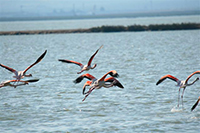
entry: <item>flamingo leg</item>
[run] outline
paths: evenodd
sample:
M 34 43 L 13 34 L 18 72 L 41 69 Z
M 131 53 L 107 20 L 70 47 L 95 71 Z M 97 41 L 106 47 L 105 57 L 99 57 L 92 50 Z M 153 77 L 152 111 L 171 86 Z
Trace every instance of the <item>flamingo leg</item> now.
M 83 72 L 83 70 L 82 70 L 79 72 L 76 73 L 79 74 Z
M 90 87 L 90 90 L 84 94 L 88 94 L 86 95 L 85 95 L 84 99 L 81 101 L 84 101 L 95 88 L 96 87 L 92 87 L 91 89 Z
M 180 89 L 182 88 L 179 88 L 178 99 L 178 103 L 177 107 L 179 108 L 180 95 Z
M 16 81 L 12 84 L 15 86 L 18 86 L 16 85 L 15 84 L 15 83 L 18 84 L 19 80 Z M 16 88 L 17 87 L 15 87 L 15 88 Z
M 88 93 L 84 98 L 82 101 L 84 101 L 90 93 Z
M 182 109 L 183 107 L 183 95 L 186 88 L 187 87 L 184 87 L 182 93 L 181 97 L 182 101 Z

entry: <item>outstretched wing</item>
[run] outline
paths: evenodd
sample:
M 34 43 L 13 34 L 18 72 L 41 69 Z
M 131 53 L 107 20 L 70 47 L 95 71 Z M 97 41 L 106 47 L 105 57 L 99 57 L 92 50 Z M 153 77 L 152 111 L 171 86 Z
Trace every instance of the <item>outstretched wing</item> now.
M 80 66 L 81 67 L 84 65 L 80 63 L 75 61 L 63 59 L 59 59 L 59 61 L 67 63 L 72 63 Z
M 38 82 L 40 80 L 38 79 L 33 79 L 29 80 L 24 81 L 30 83 L 33 82 Z
M 92 61 L 94 57 L 103 46 L 103 45 L 97 50 L 96 51 L 90 58 L 88 62 L 88 66 L 90 66 Z
M 7 66 L 6 66 L 2 64 L 0 64 L 0 66 L 10 71 L 11 72 L 16 73 L 16 70 Z
M 80 83 L 84 78 L 90 79 L 88 80 L 92 80 L 97 79 L 95 77 L 88 73 L 84 74 L 80 76 L 75 80 L 72 82 L 76 83 Z
M 103 75 L 101 79 L 99 79 L 99 81 L 103 81 L 109 73 L 112 77 L 119 77 L 119 74 L 114 70 L 112 70 Z
M 108 77 L 110 78 L 107 78 L 106 77 L 105 82 L 112 82 L 114 86 L 118 86 L 120 88 L 124 88 L 122 84 L 116 79 L 113 77 Z
M 47 50 L 45 50 L 45 51 L 35 62 L 24 70 L 24 74 L 25 74 L 27 70 L 28 70 L 32 67 L 38 63 L 43 59 L 46 54 Z
M 176 82 L 178 82 L 180 80 L 175 77 L 171 75 L 166 75 L 162 77 L 161 77 L 156 84 L 157 85 L 164 81 L 164 80 L 168 78 Z

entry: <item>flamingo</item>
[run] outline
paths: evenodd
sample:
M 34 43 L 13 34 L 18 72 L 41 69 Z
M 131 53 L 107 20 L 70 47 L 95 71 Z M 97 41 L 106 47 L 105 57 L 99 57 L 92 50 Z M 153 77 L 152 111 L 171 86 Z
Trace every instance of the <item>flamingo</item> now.
M 117 77 L 119 76 L 117 72 L 114 70 L 112 70 L 108 72 L 104 75 L 103 76 L 102 78 L 98 79 L 97 79 L 93 76 L 87 73 L 80 76 L 75 80 L 74 79 L 74 83 L 79 83 L 84 79 L 82 78 L 86 78 L 92 81 L 88 81 L 84 84 L 83 89 L 83 94 L 87 94 L 85 98 L 84 97 L 83 102 L 87 96 L 92 92 L 92 90 L 96 89 L 100 89 L 102 87 L 108 88 L 113 86 L 117 86 L 121 88 L 124 88 L 120 82 L 116 79 L 113 77 Z M 89 91 L 85 93 L 85 90 L 86 86 L 92 86 Z M 112 77 L 106 78 L 106 77 L 109 73 Z M 111 83 L 106 83 L 109 82 Z
M 187 86 L 191 86 L 192 85 L 197 81 L 199 80 L 198 76 L 192 83 L 188 83 L 188 81 L 192 76 L 196 74 L 200 74 L 200 71 L 196 71 L 194 72 L 188 76 L 186 80 L 182 80 L 182 81 L 175 77 L 171 75 L 166 75 L 160 78 L 156 84 L 157 85 L 158 85 L 166 79 L 167 79 L 167 78 L 172 80 L 178 83 L 176 84 L 178 85 L 175 85 L 179 87 L 178 102 L 178 108 L 179 106 L 179 101 L 180 93 L 180 89 L 183 88 L 182 95 L 181 94 L 182 102 L 182 106 L 183 104 L 183 95 L 185 90 Z
M 3 81 L 0 85 L 0 89 L 1 87 L 10 86 L 16 88 L 18 86 L 22 85 L 26 85 L 26 84 L 39 81 L 39 79 L 34 79 L 32 80 L 25 80 L 27 81 L 18 80 L 20 81 L 16 80 L 9 80 Z M 13 81 L 14 83 L 17 82 L 22 82 L 22 84 L 16 84 L 18 85 L 11 84 Z
M 41 61 L 44 57 L 47 51 L 46 49 L 45 51 L 33 64 L 29 66 L 23 71 L 18 71 L 14 69 L 9 67 L 2 64 L 0 64 L 0 66 L 14 73 L 16 75 L 12 77 L 16 78 L 16 82 L 21 80 L 22 78 L 27 77 L 32 77 L 32 74 L 26 74 L 27 71 L 32 67 Z
M 104 81 L 106 82 L 100 86 L 98 86 L 98 89 L 102 87 L 108 88 L 113 86 L 117 86 L 121 88 L 124 88 L 120 82 L 116 79 L 113 77 L 108 77 L 110 78 L 106 78 Z M 91 80 L 93 81 L 86 81 L 86 82 L 83 87 L 83 94 L 88 94 L 86 93 L 85 92 L 86 86 L 91 86 L 96 83 L 94 82 L 98 80 L 95 78 L 93 79 Z M 93 76 L 87 73 L 87 76 L 92 76 L 93 78 Z M 113 84 L 108 84 L 111 83 Z
M 191 111 L 193 111 L 199 103 L 200 99 L 200 95 L 198 99 L 191 109 Z
M 97 78 L 96 78 L 90 74 L 89 73 L 85 73 L 87 74 L 84 74 L 80 76 L 75 80 L 74 79 L 74 83 L 79 83 L 85 78 L 89 79 L 90 80 L 92 81 L 87 81 L 84 85 L 83 90 L 83 94 L 86 94 L 84 93 L 85 91 L 85 87 L 88 86 L 92 86 L 92 84 L 94 84 L 97 80 Z M 111 71 L 109 71 L 107 75 L 109 74 L 114 77 L 118 77 L 119 76 L 115 70 Z M 105 86 L 106 88 L 106 85 Z
M 97 50 L 96 51 L 90 58 L 87 65 L 83 65 L 82 63 L 70 60 L 63 59 L 59 59 L 59 61 L 67 63 L 73 63 L 80 66 L 81 67 L 81 71 L 76 73 L 79 74 L 83 72 L 83 71 L 87 71 L 91 69 L 94 69 L 95 68 L 97 64 L 94 64 L 92 67 L 91 64 L 94 57 L 103 46 L 103 45 Z
M 108 88 L 112 87 L 113 86 L 118 86 L 118 87 L 123 89 L 124 88 L 122 84 L 115 78 L 114 77 L 111 77 L 107 78 L 103 81 L 105 82 L 112 82 L 110 84 L 106 84 L 106 83 L 103 85 L 103 87 Z M 95 89 L 100 89 L 102 86 L 99 86 L 95 84 L 89 89 L 89 91 L 85 93 L 84 92 L 82 93 L 86 94 L 83 100 L 81 101 L 84 101 L 91 92 Z M 85 84 L 83 89 L 85 90 L 85 86 L 88 85 L 92 84 L 91 83 L 91 81 L 87 81 Z

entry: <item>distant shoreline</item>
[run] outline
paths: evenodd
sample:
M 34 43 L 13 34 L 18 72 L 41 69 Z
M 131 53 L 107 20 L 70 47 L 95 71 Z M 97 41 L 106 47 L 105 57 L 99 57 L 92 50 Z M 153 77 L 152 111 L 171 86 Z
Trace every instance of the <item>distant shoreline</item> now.
M 145 25 L 139 25 L 121 26 L 104 26 L 96 27 L 85 29 L 75 29 L 57 30 L 42 30 L 24 31 L 0 31 L 0 35 L 25 35 L 42 34 L 59 34 L 76 33 L 98 33 L 121 32 L 133 32 L 150 31 L 159 31 L 176 30 L 189 30 L 200 29 L 200 23 L 183 23 L 177 24 L 179 23 L 175 23 L 173 24 L 152 24 L 147 26 Z
M 179 10 L 175 11 L 164 11 L 140 12 L 121 13 L 119 13 L 104 14 L 88 15 L 76 15 L 66 16 L 62 15 L 58 16 L 20 16 L 4 17 L 0 17 L 0 21 L 20 21 L 32 21 L 49 20 L 64 20 L 81 19 L 94 19 L 111 18 L 129 18 L 146 17 L 151 17 L 168 16 L 175 16 L 192 15 L 199 15 L 200 11 L 200 10 Z

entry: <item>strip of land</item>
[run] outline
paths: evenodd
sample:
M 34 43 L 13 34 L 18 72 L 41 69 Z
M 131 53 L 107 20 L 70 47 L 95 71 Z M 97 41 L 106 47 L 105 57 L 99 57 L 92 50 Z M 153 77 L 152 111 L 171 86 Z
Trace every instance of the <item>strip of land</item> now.
M 200 29 L 200 23 L 182 23 L 178 24 L 177 23 L 173 24 L 154 24 L 146 26 L 147 25 L 139 25 L 121 26 L 105 26 L 95 27 L 87 29 L 75 29 L 57 30 L 42 30 L 24 31 L 0 31 L 0 35 L 19 35 L 44 34 L 58 34 L 75 33 L 90 33 L 107 32 L 131 32 L 148 31 L 158 31 L 175 30 L 189 30 Z

